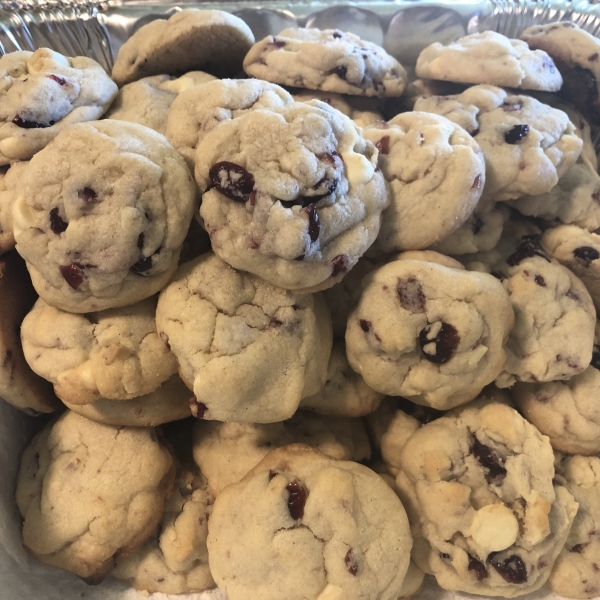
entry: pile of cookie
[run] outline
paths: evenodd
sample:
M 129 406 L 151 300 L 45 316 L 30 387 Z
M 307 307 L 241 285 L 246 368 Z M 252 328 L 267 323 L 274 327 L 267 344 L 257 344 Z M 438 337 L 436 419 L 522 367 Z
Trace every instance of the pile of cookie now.
M 555 593 L 576 599 L 600 595 L 600 369 L 600 330 L 595 328 L 600 296 L 600 179 L 591 134 L 600 127 L 600 41 L 569 22 L 529 28 L 518 41 L 490 31 L 424 49 L 416 64 L 417 81 L 380 47 L 338 30 L 289 29 L 256 43 L 247 24 L 226 12 L 189 9 L 141 27 L 120 50 L 111 77 L 91 58 L 67 58 L 48 49 L 8 54 L 0 59 L 0 286 L 0 397 L 32 415 L 63 411 L 38 434 L 23 454 L 16 492 L 26 548 L 38 559 L 97 584 L 110 574 L 145 592 L 191 593 L 219 586 L 233 600 L 392 600 L 417 594 L 427 572 L 444 588 L 488 596 L 517 597 L 549 584 Z

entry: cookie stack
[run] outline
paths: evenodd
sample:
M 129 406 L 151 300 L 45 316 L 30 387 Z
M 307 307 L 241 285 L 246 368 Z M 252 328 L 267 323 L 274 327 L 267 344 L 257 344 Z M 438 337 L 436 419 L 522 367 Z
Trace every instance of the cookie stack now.
M 32 442 L 22 458 L 16 494 L 26 547 L 40 560 L 96 583 L 111 574 L 146 592 L 191 593 L 218 586 L 233 600 L 394 600 L 416 594 L 428 573 L 445 589 L 514 598 L 549 584 L 557 594 L 586 599 L 599 594 L 597 520 L 600 510 L 600 415 L 600 363 L 595 311 L 600 304 L 600 207 L 596 155 L 589 135 L 599 124 L 591 89 L 600 42 L 570 22 L 531 28 L 517 41 L 490 31 L 424 49 L 416 65 L 417 81 L 409 83 L 404 67 L 379 47 L 339 30 L 289 29 L 256 43 L 246 24 L 225 12 L 188 9 L 140 28 L 121 49 L 110 77 L 90 58 L 67 58 L 45 49 L 0 58 L 0 165 L 0 287 L 6 299 L 1 316 L 0 396 L 30 414 L 63 410 Z

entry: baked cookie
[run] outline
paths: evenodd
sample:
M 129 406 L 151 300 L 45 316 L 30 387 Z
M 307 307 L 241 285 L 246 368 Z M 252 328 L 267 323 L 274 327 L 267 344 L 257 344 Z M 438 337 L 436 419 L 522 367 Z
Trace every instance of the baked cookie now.
M 325 455 L 336 460 L 348 460 L 359 461 L 369 458 L 371 453 L 367 432 L 361 419 L 342 419 L 318 416 L 299 410 L 291 419 L 279 423 L 259 424 L 207 421 L 198 421 L 194 427 L 193 452 L 194 460 L 208 480 L 208 486 L 212 494 L 216 496 L 227 486 L 238 482 L 273 449 L 295 443 L 302 443 L 317 449 Z
M 0 296 L 2 300 L 2 308 L 0 312 L 0 398 L 30 415 L 53 412 L 61 405 L 53 392 L 52 385 L 34 373 L 26 362 L 19 337 L 19 329 L 23 319 L 36 300 L 36 295 L 31 285 L 24 262 L 14 251 L 0 256 Z
M 504 344 L 513 324 L 513 314 L 508 296 L 498 281 L 490 275 L 451 268 L 436 263 L 413 260 L 396 260 L 376 270 L 363 281 L 360 302 L 349 318 L 346 334 L 346 345 L 348 360 L 352 368 L 361 374 L 368 386 L 384 394 L 404 397 L 416 403 L 439 409 L 447 409 L 470 401 L 501 372 L 505 359 Z
M 592 299 L 597 311 L 600 310 L 600 259 L 600 236 L 573 225 L 561 225 L 544 232 L 540 239 L 541 246 L 551 257 L 557 260 L 581 279 Z
M 593 125 L 600 125 L 600 102 L 598 96 L 598 79 L 600 75 L 600 40 L 571 22 L 560 22 L 533 26 L 522 32 L 521 37 L 531 48 L 540 49 L 548 53 L 554 60 L 564 79 L 564 84 L 560 92 L 561 96 L 572 103 Z
M 560 485 L 553 486 L 554 458 L 549 441 L 507 404 L 480 400 L 421 427 L 406 442 L 400 456 L 402 475 L 395 480 L 404 501 L 419 503 L 408 508 L 409 518 L 418 510 L 419 520 L 413 528 L 421 538 L 414 543 L 421 548 L 414 556 L 419 567 L 433 574 L 442 588 L 489 596 L 515 597 L 539 589 L 549 577 L 554 562 L 565 542 L 577 510 L 577 504 L 570 493 Z
M 70 404 L 85 405 L 103 398 L 109 400 L 128 400 L 150 393 L 177 372 L 178 365 L 175 357 L 166 347 L 157 333 L 155 315 L 157 299 L 153 297 L 131 306 L 94 313 L 80 314 L 69 313 L 50 306 L 40 299 L 24 319 L 21 328 L 21 338 L 25 357 L 33 371 L 53 383 L 56 395 L 62 400 Z
M 212 494 L 207 489 L 206 480 L 196 466 L 178 466 L 174 490 L 167 502 L 157 531 L 137 552 L 117 564 L 111 575 L 124 580 L 133 588 L 149 592 L 161 592 L 167 594 L 191 593 L 200 592 L 215 585 L 208 566 L 208 553 L 206 542 L 208 531 L 208 522 L 214 501 Z
M 209 524 L 208 544 L 210 569 L 217 584 L 233 600 L 260 598 L 264 600 L 312 600 L 330 598 L 396 600 L 410 562 L 411 538 L 406 513 L 396 495 L 376 473 L 357 463 L 333 460 L 302 444 L 296 444 L 272 451 L 241 481 L 226 488 L 216 498 Z
M 464 129 L 444 117 L 424 112 L 401 113 L 387 123 L 382 121 L 364 129 L 363 133 L 366 138 L 375 144 L 379 151 L 379 165 L 388 184 L 391 196 L 390 206 L 383 212 L 381 229 L 374 247 L 381 253 L 408 250 L 419 250 L 428 247 L 451 234 L 468 219 L 478 202 L 485 184 L 485 162 L 478 145 Z
M 555 479 L 569 490 L 579 504 L 578 510 L 564 548 L 558 556 L 548 582 L 551 589 L 556 594 L 570 598 L 590 598 L 597 597 L 600 591 L 600 578 L 598 564 L 600 560 L 600 543 L 597 532 L 600 526 L 600 461 L 599 457 L 567 456 L 557 454 L 555 463 L 556 471 Z
M 548 54 L 542 50 L 530 50 L 525 42 L 510 38 L 491 30 L 466 36 L 446 46 L 436 42 L 425 48 L 419 55 L 416 66 L 416 73 L 418 77 L 464 83 L 484 84 L 530 90 L 557 91 L 561 88 L 563 82 L 561 74 Z
M 23 455 L 16 488 L 16 501 L 23 520 L 23 543 L 37 559 L 47 564 L 73 572 L 91 583 L 99 583 L 112 569 L 115 563 L 134 553 L 150 535 L 160 520 L 166 498 L 172 493 L 175 471 L 172 455 L 158 440 L 155 431 L 149 428 L 112 427 L 98 424 L 67 410 L 57 421 L 51 422 L 35 437 Z
M 117 87 L 98 63 L 87 57 L 68 58 L 45 47 L 33 52 L 18 52 L 6 54 L 0 58 L 0 134 L 0 165 L 27 160 L 46 146 L 60 131 L 72 124 L 99 119 L 108 108 L 117 92 Z
M 33 158 L 17 185 L 13 211 L 13 224 L 17 250 L 26 260 L 36 292 L 49 304 L 70 312 L 85 313 L 132 304 L 153 295 L 164 286 L 176 270 L 179 253 L 195 208 L 196 188 L 184 161 L 163 136 L 141 125 L 119 121 L 105 120 L 75 125 L 59 134 L 53 143 Z
M 226 79 L 216 81 L 182 92 L 172 104 L 168 117 L 166 128 L 166 136 L 176 149 L 186 160 L 190 169 L 194 169 L 195 152 L 197 147 L 207 133 L 224 121 L 232 119 L 257 109 L 268 109 L 280 107 L 293 102 L 291 95 L 280 86 L 263 81 L 252 79 Z
M 214 252 L 223 260 L 235 268 L 253 273 L 274 285 L 288 289 L 310 292 L 328 288 L 342 279 L 375 240 L 380 228 L 382 210 L 388 206 L 389 198 L 382 173 L 377 168 L 377 150 L 371 142 L 364 140 L 360 129 L 349 119 L 328 105 L 317 100 L 305 103 L 295 103 L 276 109 L 255 111 L 223 123 L 208 133 L 197 147 L 195 158 L 195 174 L 202 196 L 200 215 L 210 236 Z
M 201 72 L 191 72 L 176 79 L 168 75 L 158 75 L 144 78 L 126 85 L 121 88 L 106 114 L 105 118 L 137 123 L 143 125 L 163 134 L 166 130 L 167 118 L 172 104 L 179 94 L 192 87 L 216 79 L 211 75 Z
M 225 77 L 234 75 L 241 70 L 243 58 L 255 41 L 251 30 L 243 20 L 231 14 L 218 10 L 203 10 L 188 8 L 177 12 L 167 20 L 155 20 L 143 26 L 130 37 L 120 49 L 112 71 L 113 80 L 120 86 L 148 76 L 163 74 L 178 76 L 191 71 L 204 71 L 219 77 Z
M 293 416 L 301 399 L 317 392 L 324 384 L 332 340 L 330 317 L 322 299 L 317 295 L 297 295 L 266 283 L 254 276 L 234 270 L 211 252 L 181 266 L 170 285 L 163 290 L 159 298 L 156 316 L 158 333 L 179 360 L 181 378 L 195 394 L 193 409 L 195 417 L 212 420 L 266 423 L 281 421 Z
M 15 196 L 15 189 L 18 182 L 27 169 L 28 161 L 14 163 L 8 169 L 0 169 L 0 254 L 12 250 L 15 246 L 12 212 Z
M 378 45 L 361 39 L 354 34 L 332 29 L 325 30 L 298 28 L 290 28 L 282 31 L 276 36 L 271 35 L 256 43 L 244 58 L 244 69 L 248 75 L 283 85 L 344 94 L 382 97 L 394 97 L 402 95 L 406 85 L 407 75 L 401 64 Z

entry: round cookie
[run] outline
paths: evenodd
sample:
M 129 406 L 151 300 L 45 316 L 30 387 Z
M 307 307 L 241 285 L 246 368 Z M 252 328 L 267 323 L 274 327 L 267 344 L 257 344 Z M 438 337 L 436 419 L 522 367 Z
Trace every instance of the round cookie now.
M 53 393 L 52 385 L 34 373 L 26 362 L 19 337 L 19 329 L 23 319 L 36 300 L 36 295 L 31 285 L 25 265 L 16 252 L 10 252 L 0 256 L 0 296 L 2 300 L 2 308 L 0 312 L 0 398 L 30 415 L 37 415 L 41 413 L 49 413 L 59 408 L 60 403 Z
M 184 161 L 163 136 L 141 125 L 119 121 L 105 120 L 75 125 L 60 133 L 52 143 L 33 158 L 17 185 L 13 211 L 13 224 L 17 250 L 26 260 L 36 292 L 49 304 L 70 312 L 85 313 L 132 304 L 152 295 L 163 287 L 176 270 L 179 253 L 195 208 L 196 190 Z
M 39 299 L 22 323 L 21 334 L 24 355 L 30 366 L 36 373 L 53 383 L 56 395 L 62 400 L 70 404 L 85 405 L 103 398 L 109 400 L 129 400 L 152 392 L 175 373 L 178 367 L 176 358 L 166 347 L 157 333 L 155 315 L 157 299 L 152 297 L 131 306 L 94 313 L 74 314 L 59 310 Z
M 236 271 L 210 252 L 181 266 L 172 282 L 160 294 L 156 316 L 159 335 L 178 358 L 182 378 L 195 395 L 193 411 L 201 419 L 263 423 L 277 422 L 292 417 L 302 398 L 316 393 L 324 384 L 332 340 L 330 317 L 322 299 L 317 295 L 297 295 L 266 283 L 254 276 Z
M 178 94 L 196 85 L 202 84 L 215 79 L 212 75 L 201 72 L 190 72 L 177 79 L 167 75 L 158 75 L 144 78 L 126 85 L 121 88 L 106 114 L 105 118 L 137 123 L 143 125 L 163 134 L 165 133 L 170 108 Z
M 466 131 L 444 117 L 424 112 L 402 113 L 387 123 L 380 122 L 364 129 L 363 133 L 366 138 L 375 144 L 379 151 L 379 165 L 388 184 L 391 196 L 390 206 L 383 212 L 381 229 L 375 245 L 378 251 L 384 253 L 407 250 L 418 250 L 428 247 L 451 234 L 466 221 L 479 201 L 485 182 L 485 162 L 478 145 Z
M 215 585 L 208 566 L 208 553 L 206 542 L 208 531 L 208 522 L 214 501 L 212 494 L 207 489 L 206 480 L 195 466 L 178 466 L 174 492 L 167 501 L 158 530 L 137 552 L 115 566 L 112 576 L 124 580 L 135 589 L 150 592 L 161 592 L 167 594 L 175 594 L 200 592 Z
M 483 194 L 490 199 L 500 201 L 515 199 L 525 195 L 539 195 L 552 189 L 558 181 L 573 165 L 579 156 L 583 145 L 567 115 L 528 96 L 510 94 L 501 88 L 484 85 L 476 85 L 457 95 L 443 96 L 433 96 L 416 100 L 415 110 L 439 114 L 460 125 L 473 136 L 483 152 L 486 163 L 486 184 Z
M 113 80 L 120 86 L 148 76 L 163 74 L 178 76 L 191 71 L 205 71 L 220 78 L 234 75 L 241 70 L 243 58 L 254 42 L 254 36 L 246 23 L 234 15 L 218 10 L 203 10 L 187 8 L 177 12 L 167 20 L 155 20 L 143 26 L 130 37 L 120 49 L 112 71 Z
M 418 77 L 456 82 L 510 87 L 519 89 L 553 91 L 559 90 L 563 82 L 561 74 L 548 54 L 541 50 L 531 51 L 523 41 L 509 38 L 495 31 L 485 31 L 466 36 L 446 46 L 436 42 L 425 48 L 419 55 L 416 66 L 416 73 Z
M 68 58 L 45 47 L 33 52 L 18 52 L 6 54 L 0 58 L 0 79 L 3 83 L 0 89 L 0 165 L 30 159 L 50 142 L 67 126 L 77 123 L 96 120 L 106 111 L 117 92 L 117 87 L 98 63 L 87 57 Z
M 7 170 L 0 169 L 0 255 L 11 250 L 15 247 L 12 212 L 15 196 L 14 192 L 18 182 L 26 171 L 28 163 L 27 161 L 13 163 Z
M 271 109 L 293 103 L 291 95 L 280 86 L 263 81 L 252 79 L 227 79 L 216 81 L 182 92 L 172 104 L 168 117 L 166 128 L 166 136 L 176 149 L 186 160 L 189 166 L 193 170 L 196 149 L 206 134 L 221 123 L 257 109 Z
M 476 397 L 484 386 L 492 382 L 500 372 L 505 360 L 503 345 L 513 324 L 513 315 L 509 299 L 501 284 L 490 275 L 465 271 L 430 262 L 411 260 L 397 260 L 382 267 L 363 280 L 363 292 L 357 307 L 350 315 L 346 335 L 346 345 L 348 360 L 353 369 L 360 373 L 369 387 L 385 394 L 404 397 L 416 403 L 439 409 L 446 409 L 466 403 Z
M 227 486 L 238 482 L 272 450 L 279 447 L 295 443 L 302 443 L 317 449 L 325 455 L 336 460 L 349 460 L 360 461 L 370 457 L 370 445 L 364 425 L 359 419 L 342 419 L 318 416 L 299 410 L 291 419 L 280 423 L 260 424 L 206 421 L 198 421 L 194 427 L 193 450 L 194 460 L 208 480 L 208 486 L 212 494 L 216 496 Z
M 159 441 L 153 429 L 114 427 L 98 424 L 68 410 L 56 421 L 51 422 L 35 437 L 23 455 L 17 482 L 16 501 L 23 519 L 23 543 L 37 559 L 47 564 L 73 572 L 91 583 L 99 583 L 112 569 L 115 563 L 135 552 L 151 534 L 160 519 L 166 498 L 171 494 L 175 473 L 172 455 Z
M 565 542 L 577 510 L 577 504 L 570 493 L 561 485 L 553 486 L 554 458 L 549 441 L 507 404 L 480 400 L 421 427 L 408 439 L 400 454 L 401 474 L 396 480 L 403 501 L 410 502 L 409 517 L 418 512 L 419 521 L 410 523 L 420 539 L 415 540 L 415 547 L 421 549 L 414 556 L 419 567 L 433 574 L 442 588 L 489 596 L 515 597 L 539 589 L 549 577 L 554 562 Z
M 409 565 L 411 538 L 405 511 L 395 494 L 379 476 L 362 465 L 345 461 L 335 461 L 304 445 L 296 444 L 272 451 L 241 481 L 228 487 L 216 498 L 209 524 L 209 564 L 215 581 L 231 600 L 244 600 L 250 597 L 265 600 L 311 600 L 330 598 L 396 600 Z
M 342 279 L 375 240 L 380 228 L 382 210 L 388 206 L 389 200 L 383 176 L 377 169 L 377 151 L 373 144 L 362 137 L 361 130 L 349 119 L 328 105 L 317 100 L 306 103 L 295 103 L 273 110 L 257 110 L 224 123 L 208 133 L 197 147 L 195 159 L 195 174 L 202 196 L 200 215 L 210 236 L 214 252 L 223 260 L 235 268 L 253 273 L 272 284 L 288 289 L 312 292 L 330 287 Z
M 382 97 L 394 97 L 402 95 L 406 85 L 407 75 L 401 64 L 378 45 L 361 39 L 354 34 L 331 29 L 325 30 L 298 28 L 282 30 L 277 36 L 270 35 L 253 45 L 244 60 L 244 69 L 248 75 L 283 85 L 344 94 Z

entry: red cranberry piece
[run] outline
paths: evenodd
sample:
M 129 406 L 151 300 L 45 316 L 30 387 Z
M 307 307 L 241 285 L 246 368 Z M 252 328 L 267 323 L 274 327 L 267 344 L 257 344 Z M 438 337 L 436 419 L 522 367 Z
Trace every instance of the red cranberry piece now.
M 429 361 L 435 364 L 444 364 L 450 360 L 460 341 L 460 337 L 455 327 L 445 322 L 441 322 L 441 326 L 438 332 L 434 337 L 430 338 L 429 333 L 433 327 L 433 323 L 428 325 L 422 329 L 419 335 L 419 341 L 422 349 L 429 344 L 435 344 L 435 351 L 433 354 L 423 351 L 424 357 Z
M 534 280 L 537 285 L 541 287 L 547 287 L 546 283 L 544 279 L 541 275 L 535 275 Z
M 337 66 L 332 72 L 336 75 L 341 79 L 345 81 L 346 80 L 347 72 L 347 67 L 345 66 Z
M 509 130 L 504 133 L 504 139 L 506 143 L 513 145 L 519 143 L 522 139 L 528 135 L 530 129 L 528 125 L 524 124 L 516 125 Z
M 469 554 L 468 570 L 472 572 L 477 580 L 480 581 L 489 577 L 487 570 L 484 564 Z
M 498 561 L 493 558 L 494 554 L 487 558 L 489 562 L 494 568 L 503 578 L 506 582 L 514 584 L 521 584 L 527 582 L 527 573 L 525 565 L 522 559 L 518 555 L 514 555 L 502 561 Z
M 11 122 L 21 128 L 29 129 L 38 128 L 46 128 L 50 126 L 54 125 L 55 121 L 50 121 L 49 124 L 43 124 L 23 119 L 17 115 Z
M 354 576 L 357 576 L 358 572 L 358 564 L 353 556 L 352 549 L 349 549 L 345 555 L 344 562 L 349 573 Z
M 59 269 L 61 274 L 71 288 L 78 290 L 80 286 L 83 282 L 85 277 L 85 274 L 81 266 L 73 262 L 72 264 L 64 266 L 60 266 Z
M 339 159 L 342 163 L 343 161 L 341 155 L 337 152 L 333 152 L 331 153 L 326 153 L 317 156 L 318 159 L 328 163 L 333 166 L 336 166 L 336 159 Z
M 360 319 L 359 321 L 359 325 L 361 328 L 363 332 L 368 333 L 371 331 L 372 327 L 372 323 L 369 321 L 364 319 Z
M 68 227 L 68 223 L 63 220 L 60 216 L 58 206 L 50 211 L 49 220 L 50 218 L 50 225 L 52 232 L 58 235 L 65 231 Z
M 492 482 L 496 483 L 499 479 L 501 480 L 506 476 L 507 472 L 501 462 L 501 460 L 491 448 L 483 444 L 474 436 L 471 450 L 474 456 L 483 468 L 484 467 L 487 471 L 485 476 L 488 483 Z
M 384 155 L 388 155 L 390 150 L 389 146 L 390 142 L 390 136 L 384 136 L 375 144 L 380 153 Z
M 47 77 L 58 83 L 61 86 L 63 86 L 67 84 L 67 80 L 63 78 L 53 74 L 52 74 Z
M 208 408 L 204 403 L 198 401 L 196 397 L 194 396 L 189 399 L 189 405 L 193 416 L 199 419 L 203 419 L 206 412 L 207 412 Z
M 416 314 L 425 312 L 426 299 L 423 293 L 422 288 L 418 280 L 414 278 L 402 279 L 398 278 L 397 292 L 400 299 L 400 303 L 403 308 L 414 314 Z
M 278 49 L 282 48 L 286 46 L 286 42 L 282 40 L 278 40 L 277 38 L 273 36 L 271 42 L 269 42 L 269 45 L 273 47 Z
M 338 39 L 342 38 L 342 34 L 339 31 L 335 30 L 332 35 L 332 36 L 334 39 Z
M 84 187 L 83 189 L 78 190 L 77 194 L 79 199 L 89 204 L 94 204 L 98 202 L 97 194 L 93 189 L 88 187 Z
M 253 190 L 255 183 L 254 177 L 244 168 L 234 163 L 225 161 L 214 164 L 209 171 L 209 176 L 214 187 L 223 195 L 232 200 L 240 202 L 246 202 Z
M 600 253 L 595 248 L 584 246 L 575 249 L 573 253 L 574 257 L 583 262 L 585 267 L 587 268 L 590 266 L 591 262 L 600 258 Z
M 545 253 L 539 243 L 539 236 L 535 235 L 530 235 L 521 237 L 521 242 L 516 251 L 507 258 L 507 263 L 511 266 L 515 266 L 519 264 L 527 258 L 530 258 L 535 256 L 539 256 L 543 258 L 548 262 L 550 262 L 550 260 Z
M 308 494 L 307 490 L 296 480 L 295 480 L 287 484 L 286 489 L 289 493 L 288 503 L 288 507 L 291 517 L 296 520 L 302 519 L 304 512 L 304 508 Z
M 340 274 L 348 272 L 348 255 L 337 255 L 332 261 L 333 268 L 331 276 L 334 277 L 338 276 Z
M 320 233 L 320 226 L 318 213 L 314 203 L 303 209 L 307 213 L 308 217 L 308 232 L 311 242 L 315 242 L 318 238 Z

